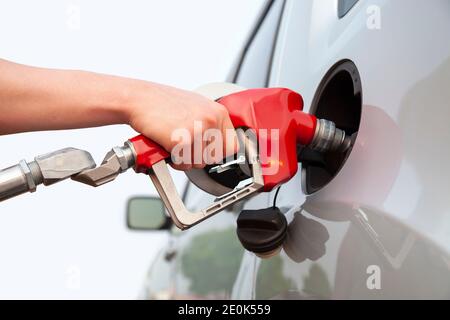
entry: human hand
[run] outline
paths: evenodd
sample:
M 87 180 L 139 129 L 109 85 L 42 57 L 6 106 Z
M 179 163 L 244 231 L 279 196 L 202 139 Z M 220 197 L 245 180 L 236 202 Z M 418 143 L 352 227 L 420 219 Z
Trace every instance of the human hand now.
M 169 152 L 174 151 L 174 148 L 185 150 L 189 150 L 190 154 L 182 154 L 182 163 L 178 162 L 171 164 L 175 169 L 188 170 L 192 168 L 202 168 L 207 164 L 220 162 L 224 158 L 237 152 L 238 144 L 234 128 L 225 107 L 220 104 L 195 93 L 168 86 L 153 83 L 143 82 L 138 85 L 137 91 L 133 89 L 132 102 L 128 108 L 128 114 L 129 124 L 137 131 L 156 142 Z M 221 145 L 222 151 L 211 154 L 204 151 L 209 142 L 204 133 L 210 129 L 218 129 L 223 139 Z M 174 133 L 181 129 L 189 135 L 188 139 L 175 139 Z M 174 153 L 171 158 L 174 159 Z

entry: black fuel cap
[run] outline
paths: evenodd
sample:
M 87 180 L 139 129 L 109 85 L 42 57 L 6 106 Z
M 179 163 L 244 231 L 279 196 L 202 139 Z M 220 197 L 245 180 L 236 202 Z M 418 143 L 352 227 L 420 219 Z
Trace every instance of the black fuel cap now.
M 287 221 L 283 213 L 276 207 L 268 207 L 270 208 L 255 210 L 243 210 L 240 214 L 237 220 L 237 235 L 244 248 L 257 254 L 263 256 L 277 251 L 282 245 L 287 233 Z

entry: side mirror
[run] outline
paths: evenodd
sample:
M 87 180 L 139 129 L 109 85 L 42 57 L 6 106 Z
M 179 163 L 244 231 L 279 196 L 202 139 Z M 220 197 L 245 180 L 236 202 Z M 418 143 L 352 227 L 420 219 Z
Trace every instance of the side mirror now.
M 134 230 L 166 230 L 170 229 L 172 222 L 170 218 L 166 214 L 164 205 L 160 198 L 156 197 L 134 197 L 129 200 L 127 206 L 127 228 Z

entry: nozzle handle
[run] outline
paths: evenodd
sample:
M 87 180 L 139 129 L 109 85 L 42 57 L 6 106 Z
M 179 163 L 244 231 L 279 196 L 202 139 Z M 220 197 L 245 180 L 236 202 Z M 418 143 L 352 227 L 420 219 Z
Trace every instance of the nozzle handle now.
M 165 149 L 155 142 L 151 140 L 143 135 L 139 135 L 129 139 L 135 156 L 135 161 L 134 170 L 138 173 L 143 173 L 147 174 L 154 164 L 169 157 L 170 155 Z

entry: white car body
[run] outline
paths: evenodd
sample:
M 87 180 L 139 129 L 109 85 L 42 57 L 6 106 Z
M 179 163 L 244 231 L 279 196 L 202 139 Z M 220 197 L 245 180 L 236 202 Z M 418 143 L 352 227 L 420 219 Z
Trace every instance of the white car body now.
M 450 298 L 450 172 L 449 168 L 450 110 L 450 3 L 446 0 L 421 1 L 397 0 L 360 0 L 340 19 L 337 14 L 338 0 L 305 1 L 275 1 L 274 6 L 284 6 L 269 69 L 268 87 L 288 87 L 301 93 L 308 112 L 320 82 L 334 64 L 345 59 L 351 60 L 359 72 L 362 88 L 362 113 L 357 138 L 347 161 L 330 183 L 307 197 L 301 194 L 302 175 L 301 171 L 280 190 L 277 205 L 285 209 L 290 226 L 284 248 L 276 257 L 264 260 L 247 251 L 239 259 L 239 267 L 230 276 L 233 280 L 230 286 L 202 291 L 194 282 L 200 279 L 185 271 L 184 266 L 195 247 L 193 240 L 202 234 L 235 228 L 236 210 L 223 213 L 185 232 L 175 234 L 171 245 L 166 248 L 151 269 L 143 295 L 147 298 L 207 297 L 254 298 L 324 298 L 343 299 Z M 195 209 L 211 202 L 213 198 L 190 187 L 186 197 L 187 205 Z M 245 203 L 243 208 L 262 208 L 271 205 L 273 193 L 259 195 Z M 212 274 L 227 273 L 226 265 L 210 263 Z M 178 252 L 179 259 L 164 259 L 166 252 Z M 251 81 L 238 81 L 238 85 L 252 86 Z M 198 264 L 209 264 L 208 257 Z M 219 250 L 216 255 L 226 254 Z

